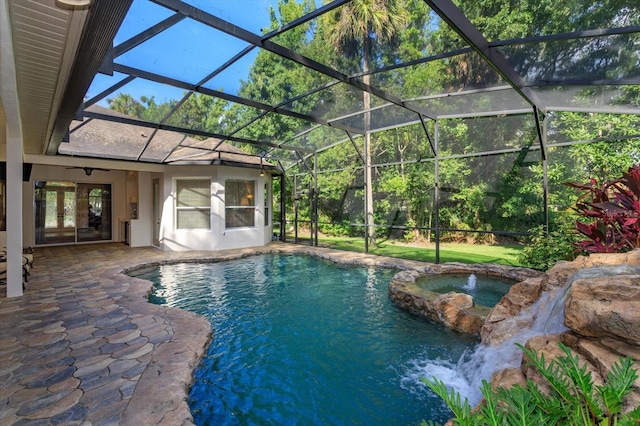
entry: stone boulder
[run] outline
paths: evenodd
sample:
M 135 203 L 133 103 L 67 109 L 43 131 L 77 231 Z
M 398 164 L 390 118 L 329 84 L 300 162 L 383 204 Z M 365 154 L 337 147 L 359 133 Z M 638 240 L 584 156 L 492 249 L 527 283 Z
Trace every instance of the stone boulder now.
M 474 302 L 471 295 L 459 293 L 451 292 L 437 296 L 432 302 L 430 311 L 437 317 L 437 321 L 449 328 L 463 333 L 478 335 L 481 329 L 489 309 L 483 309 L 480 307 L 474 310 Z
M 538 299 L 546 283 L 546 279 L 543 275 L 542 277 L 534 277 L 513 285 L 509 291 L 491 311 L 487 317 L 481 331 L 481 338 L 483 343 L 488 344 L 498 344 L 510 338 L 521 329 L 531 326 L 534 318 L 519 315 L 524 309 L 534 304 Z
M 575 262 L 559 261 L 549 270 L 545 273 L 546 281 L 544 290 L 550 290 L 554 288 L 564 287 L 570 278 L 583 268 L 583 262 Z
M 564 353 L 557 344 L 562 341 L 562 337 L 558 334 L 553 335 L 542 335 L 534 337 L 528 340 L 525 345 L 526 348 L 537 352 L 538 356 L 544 356 L 547 363 L 556 358 L 564 355 Z M 521 371 L 526 378 L 535 382 L 539 387 L 543 393 L 547 394 L 549 391 L 549 385 L 542 375 L 532 364 L 530 359 L 525 356 L 523 356 L 521 367 Z
M 580 277 L 572 282 L 565 304 L 565 325 L 580 335 L 588 337 L 609 337 L 625 341 L 640 346 L 640 268 L 628 266 L 589 267 L 580 271 Z
M 626 253 L 596 253 L 589 256 L 582 256 L 577 258 L 575 262 L 582 262 L 582 268 L 587 268 L 597 266 L 630 265 L 628 266 L 640 266 L 640 248 Z
M 566 356 L 557 344 L 562 343 L 571 349 L 573 357 L 578 355 L 580 366 L 585 366 L 590 373 L 595 386 L 603 385 L 614 364 L 619 362 L 621 358 L 628 357 L 637 362 L 640 358 L 640 348 L 614 339 L 606 338 L 601 341 L 596 339 L 583 337 L 569 331 L 563 333 L 550 335 L 539 335 L 528 340 L 525 345 L 528 349 L 535 350 L 538 356 L 543 355 L 547 365 L 556 358 Z M 520 370 L 509 368 L 498 371 L 491 376 L 491 384 L 493 389 L 500 387 L 507 389 L 517 384 L 522 386 L 527 379 L 536 383 L 543 393 L 548 393 L 550 389 L 547 381 L 530 363 L 528 357 L 523 357 Z M 631 393 L 625 398 L 625 403 L 622 408 L 623 412 L 631 411 L 640 405 L 640 377 L 634 382 Z M 635 368 L 640 368 L 636 363 Z
M 524 387 L 526 386 L 526 378 L 521 369 L 513 368 L 504 368 L 506 369 L 499 370 L 493 374 L 490 381 L 493 390 L 496 391 L 500 387 L 507 389 L 511 388 L 513 386 L 518 385 Z
M 488 317 L 482 332 L 483 343 L 491 345 L 501 342 L 518 328 L 526 325 L 518 320 L 523 312 L 537 305 L 539 301 L 532 305 L 529 298 L 540 288 L 540 300 L 551 294 L 561 302 L 561 298 L 567 296 L 564 305 L 564 325 L 570 328 L 562 333 L 538 335 L 527 340 L 526 347 L 544 355 L 547 363 L 564 354 L 557 344 L 561 342 L 569 347 L 591 374 L 596 386 L 604 383 L 614 364 L 624 357 L 630 357 L 634 362 L 634 368 L 640 371 L 640 249 L 629 253 L 580 257 L 572 262 L 559 262 L 540 280 L 527 284 L 522 283 L 513 287 L 514 295 L 508 294 Z M 492 386 L 507 388 L 528 379 L 538 383 L 544 393 L 549 390 L 547 382 L 524 356 L 521 365 L 522 378 L 511 369 L 500 370 L 492 376 Z M 626 399 L 623 411 L 630 411 L 640 405 L 640 378 L 634 383 L 632 392 Z

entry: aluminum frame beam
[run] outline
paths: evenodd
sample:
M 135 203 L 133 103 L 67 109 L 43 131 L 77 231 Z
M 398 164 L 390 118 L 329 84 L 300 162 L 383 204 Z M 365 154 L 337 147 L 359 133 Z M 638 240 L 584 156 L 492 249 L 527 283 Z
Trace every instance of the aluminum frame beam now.
M 212 89 L 205 88 L 194 84 L 131 67 L 118 64 L 114 64 L 115 71 L 163 84 L 169 85 L 189 91 L 223 99 L 232 102 L 256 108 L 264 111 L 277 113 L 310 122 L 326 125 L 355 133 L 362 133 L 362 131 L 347 126 L 334 124 L 330 123 L 326 120 L 316 117 L 276 107 L 260 102 L 251 100 L 227 93 Z
M 112 49 L 113 58 L 120 56 L 132 49 L 157 35 L 181 21 L 185 19 L 185 16 L 177 13 L 150 27 L 142 32 L 120 44 Z
M 496 49 L 491 47 L 489 42 L 479 30 L 475 27 L 458 7 L 450 0 L 422 0 L 431 8 L 457 33 L 501 76 L 533 107 L 546 114 L 546 108 L 534 92 L 527 88 L 524 81 L 521 77 L 508 62 L 505 56 Z
M 179 0 L 150 0 L 155 3 L 174 11 L 185 15 L 190 18 L 261 48 L 332 78 L 350 85 L 360 90 L 368 92 L 380 98 L 412 111 L 430 117 L 429 112 L 415 109 L 404 105 L 401 99 L 387 93 L 320 63 L 304 56 L 297 52 L 272 42 L 233 24 Z

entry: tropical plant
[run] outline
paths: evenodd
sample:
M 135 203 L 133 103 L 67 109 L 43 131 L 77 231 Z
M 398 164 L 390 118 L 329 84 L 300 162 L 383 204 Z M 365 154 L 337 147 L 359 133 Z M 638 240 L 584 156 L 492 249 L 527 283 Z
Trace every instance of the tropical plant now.
M 637 369 L 632 368 L 633 362 L 630 357 L 621 358 L 612 366 L 603 385 L 596 386 L 588 367 L 566 346 L 559 342 L 560 349 L 565 353 L 547 363 L 543 354 L 539 354 L 534 350 L 517 345 L 522 349 L 529 364 L 540 373 L 547 383 L 548 390 L 542 391 L 536 382 L 528 379 L 525 386 L 516 385 L 508 389 L 502 388 L 493 389 L 487 381 L 483 381 L 481 391 L 484 398 L 483 403 L 477 409 L 473 409 L 465 398 L 463 403 L 459 394 L 454 390 L 449 390 L 443 382 L 435 378 L 433 380 L 423 379 L 429 388 L 442 398 L 454 414 L 454 424 L 463 425 L 552 425 L 556 424 L 585 425 L 637 425 L 640 420 L 640 407 L 623 413 L 623 407 L 627 397 L 632 390 L 633 383 L 638 377 Z M 433 421 L 423 421 L 423 425 L 436 425 Z
M 576 188 L 585 192 L 577 202 L 575 209 L 578 213 L 589 221 L 576 221 L 577 230 L 587 238 L 577 244 L 577 250 L 595 253 L 607 253 L 628 251 L 640 246 L 640 165 L 636 165 L 623 174 L 621 178 L 599 184 L 596 179 L 591 179 L 588 184 L 568 183 L 567 185 Z

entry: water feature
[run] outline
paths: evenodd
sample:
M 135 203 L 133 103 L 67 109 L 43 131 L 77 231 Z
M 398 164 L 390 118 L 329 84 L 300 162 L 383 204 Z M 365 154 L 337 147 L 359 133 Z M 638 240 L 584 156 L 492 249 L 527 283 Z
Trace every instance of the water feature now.
M 427 275 L 418 279 L 417 284 L 425 288 L 438 293 L 456 292 L 469 294 L 473 297 L 475 304 L 490 307 L 495 306 L 499 301 L 509 290 L 515 281 L 498 277 L 483 275 L 478 277 L 474 274 L 469 275 L 444 273 L 444 274 Z
M 521 311 L 520 314 L 504 321 L 512 330 L 518 330 L 514 335 L 498 344 L 492 345 L 481 344 L 468 351 L 458 360 L 449 358 L 439 359 L 416 358 L 410 362 L 403 381 L 405 387 L 419 391 L 422 385 L 419 378 L 438 378 L 457 391 L 473 405 L 477 404 L 483 398 L 479 390 L 483 380 L 489 380 L 494 373 L 500 369 L 511 367 L 520 368 L 523 353 L 517 348 L 516 343 L 525 344 L 527 340 L 538 335 L 555 334 L 569 330 L 563 324 L 565 315 L 564 308 L 566 298 L 575 282 L 580 279 L 624 275 L 640 275 L 640 268 L 627 265 L 589 267 L 580 270 L 571 277 L 564 286 L 543 292 L 535 303 Z
M 475 345 L 474 341 L 398 309 L 387 297 L 387 287 L 393 271 L 338 265 L 312 257 L 275 255 L 265 255 L 221 263 L 165 265 L 138 276 L 155 282 L 152 302 L 180 307 L 205 315 L 212 323 L 214 339 L 195 375 L 195 382 L 189 396 L 189 404 L 197 424 L 365 424 L 370 425 L 417 424 L 423 419 L 445 422 L 451 414 L 440 399 L 425 389 L 406 380 L 414 359 L 457 359 Z
M 460 393 L 463 399 L 467 398 L 472 405 L 479 403 L 482 397 L 480 389 L 483 380 L 489 380 L 496 371 L 509 367 L 519 368 L 522 358 L 522 353 L 515 343 L 525 344 L 530 338 L 540 335 L 560 333 L 568 329 L 563 325 L 564 317 L 564 299 L 572 282 L 571 280 L 565 287 L 543 292 L 539 299 L 532 305 L 522 310 L 520 314 L 506 321 L 512 321 L 514 329 L 519 330 L 512 337 L 496 345 L 479 344 L 472 350 L 467 351 L 458 361 L 417 359 L 411 362 L 412 367 L 404 379 L 405 383 L 411 383 L 416 387 L 417 380 L 421 377 L 431 378 L 436 377 Z M 521 326 L 530 323 L 530 327 Z
M 468 291 L 472 291 L 476 289 L 476 283 L 477 279 L 476 275 L 472 273 L 473 274 L 470 274 L 467 281 L 467 285 L 463 287 L 464 289 Z

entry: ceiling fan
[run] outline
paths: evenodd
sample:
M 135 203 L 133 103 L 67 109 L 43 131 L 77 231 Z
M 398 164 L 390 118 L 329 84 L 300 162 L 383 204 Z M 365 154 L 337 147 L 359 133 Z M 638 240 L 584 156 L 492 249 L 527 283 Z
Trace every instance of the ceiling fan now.
M 85 174 L 88 176 L 90 176 L 94 170 L 106 171 L 110 171 L 110 169 L 99 168 L 87 167 L 67 167 L 67 169 L 80 169 L 84 170 Z

